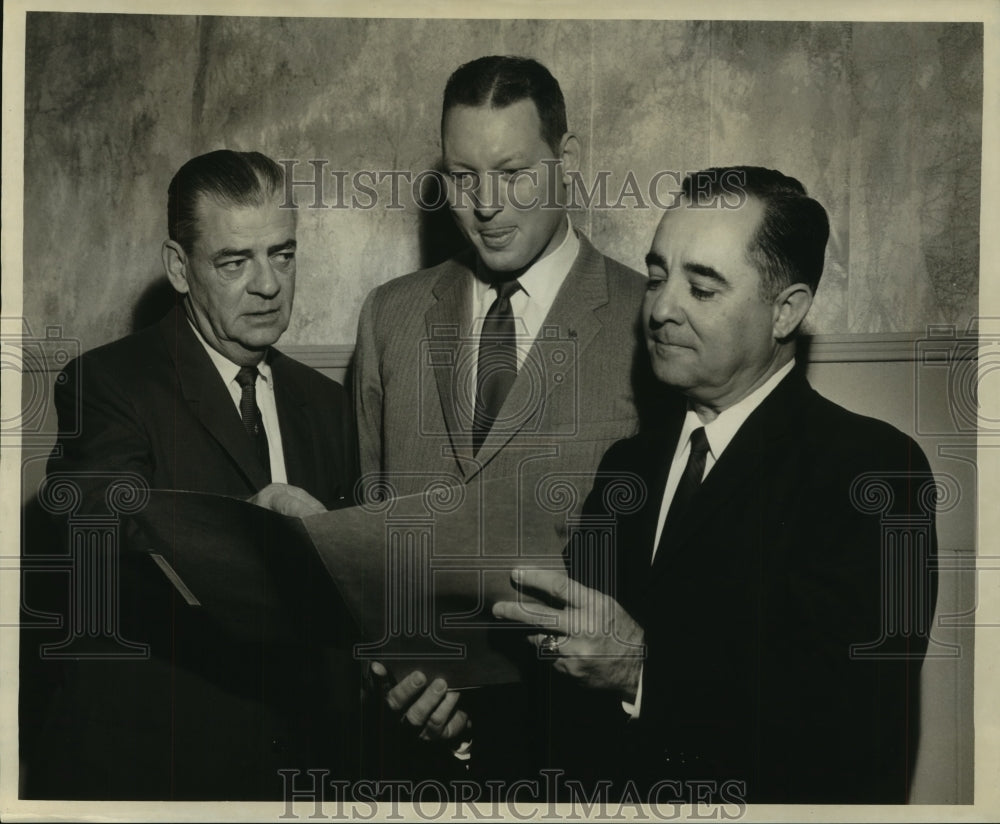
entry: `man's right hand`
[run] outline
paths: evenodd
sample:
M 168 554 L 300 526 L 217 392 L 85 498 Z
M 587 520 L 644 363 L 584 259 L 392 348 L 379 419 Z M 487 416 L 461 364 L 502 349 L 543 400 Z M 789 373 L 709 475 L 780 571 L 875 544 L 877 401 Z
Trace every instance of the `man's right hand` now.
M 249 499 L 250 502 L 284 515 L 302 518 L 328 511 L 323 504 L 303 489 L 291 485 L 279 483 L 270 483 Z
M 457 708 L 460 693 L 448 690 L 446 681 L 437 677 L 428 686 L 426 677 L 421 671 L 413 671 L 385 693 L 385 700 L 391 710 L 400 715 L 400 723 L 419 730 L 419 738 L 426 741 L 440 740 L 455 745 L 471 737 L 471 721 L 463 710 Z M 377 662 L 372 662 L 371 669 L 377 683 L 387 686 L 389 676 L 384 666 Z

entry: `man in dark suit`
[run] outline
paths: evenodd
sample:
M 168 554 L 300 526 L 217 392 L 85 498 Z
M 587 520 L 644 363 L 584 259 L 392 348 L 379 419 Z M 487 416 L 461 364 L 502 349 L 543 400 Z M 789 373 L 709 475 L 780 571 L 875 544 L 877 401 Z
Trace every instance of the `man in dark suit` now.
M 638 335 L 637 312 L 646 279 L 599 252 L 571 224 L 566 210 L 568 185 L 580 162 L 579 140 L 569 129 L 560 85 L 542 64 L 522 57 L 488 56 L 469 62 L 454 71 L 445 88 L 441 125 L 444 176 L 454 219 L 471 246 L 469 252 L 435 267 L 398 278 L 370 292 L 360 315 L 354 370 L 354 389 L 363 480 L 380 476 L 397 495 L 419 492 L 433 482 L 470 483 L 506 477 L 526 491 L 544 473 L 559 472 L 579 488 L 581 502 L 601 456 L 610 444 L 637 431 L 645 362 Z M 466 717 L 440 679 L 424 688 L 423 673 L 413 673 L 389 694 L 390 704 L 426 737 L 456 737 L 463 729 Z M 477 739 L 489 718 L 480 716 Z M 566 515 L 553 516 L 555 531 Z
M 516 585 L 549 600 L 549 608 L 502 602 L 494 606 L 496 616 L 538 625 L 540 613 L 556 621 L 555 630 L 530 636 L 562 675 L 590 695 L 588 724 L 553 710 L 554 766 L 586 780 L 617 779 L 617 790 L 662 803 L 691 803 L 709 798 L 731 802 L 906 803 L 918 735 L 918 683 L 935 601 L 934 480 L 915 441 L 885 423 L 853 414 L 814 393 L 794 363 L 795 338 L 820 278 L 828 229 L 826 214 L 797 181 L 769 169 L 735 167 L 698 173 L 685 180 L 683 197 L 662 219 L 647 257 L 650 281 L 642 310 L 655 375 L 687 397 L 688 409 L 663 429 L 614 444 L 605 457 L 583 513 L 594 518 L 617 516 L 611 546 L 575 535 L 567 547 L 569 573 L 514 571 Z M 615 483 L 633 486 L 631 503 L 608 493 Z
M 191 159 L 177 172 L 168 189 L 168 238 L 161 251 L 166 273 L 178 296 L 179 304 L 156 325 L 86 353 L 57 380 L 55 398 L 62 431 L 80 434 L 60 438 L 48 465 L 49 480 L 66 478 L 81 489 L 80 513 L 104 513 L 109 479 L 131 473 L 152 488 L 212 493 L 249 499 L 286 514 L 305 515 L 344 505 L 351 497 L 356 474 L 356 450 L 349 407 L 342 386 L 272 348 L 289 324 L 295 285 L 296 211 L 283 207 L 282 168 L 262 154 L 222 150 Z M 327 713 L 339 700 L 353 713 L 361 680 L 339 695 L 307 695 L 311 662 L 323 656 L 302 651 L 236 646 L 183 602 L 147 555 L 121 552 L 120 596 L 124 638 L 150 644 L 152 659 L 133 661 L 95 660 L 66 663 L 36 746 L 26 748 L 30 794 L 43 797 L 110 798 L 281 798 L 280 767 L 332 767 L 322 743 L 347 735 Z M 114 639 L 96 640 L 92 654 L 112 659 L 117 651 Z M 180 658 L 182 646 L 193 657 Z
M 181 301 L 158 324 L 82 355 L 78 368 L 65 371 L 70 380 L 57 382 L 55 396 L 61 431 L 80 432 L 80 436 L 61 439 L 49 471 L 108 469 L 135 471 L 155 489 L 179 489 L 251 497 L 272 482 L 295 486 L 330 509 L 350 496 L 357 467 L 347 398 L 342 386 L 272 348 L 289 324 L 295 285 L 296 210 L 282 207 L 282 168 L 263 155 L 222 150 L 192 159 L 179 170 L 168 189 L 168 239 L 163 246 L 163 266 Z M 243 422 L 243 393 L 252 394 L 261 422 Z M 241 370 L 249 371 L 252 381 L 246 391 L 241 385 Z M 297 494 L 283 489 L 269 492 L 268 497 Z M 73 420 L 80 399 L 80 420 Z

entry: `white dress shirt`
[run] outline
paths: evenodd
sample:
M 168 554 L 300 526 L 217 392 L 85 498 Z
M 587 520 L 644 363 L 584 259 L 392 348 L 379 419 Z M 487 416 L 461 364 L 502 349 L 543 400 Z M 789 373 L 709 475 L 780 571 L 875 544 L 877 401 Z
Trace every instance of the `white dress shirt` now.
M 509 298 L 514 316 L 518 370 L 522 366 L 533 343 L 540 331 L 558 292 L 569 273 L 580 249 L 580 242 L 567 215 L 566 220 L 566 234 L 560 245 L 549 254 L 537 261 L 517 279 L 522 288 Z M 472 294 L 473 340 L 477 341 L 477 348 L 484 320 L 498 293 L 490 284 L 478 277 L 474 279 Z M 472 398 L 476 397 L 476 364 L 473 360 L 471 371 Z
M 664 490 L 650 560 L 651 565 L 655 556 L 673 497 L 678 487 L 690 453 L 690 436 L 695 429 L 703 426 L 709 446 L 702 480 L 709 473 L 749 416 L 794 368 L 793 360 L 783 366 L 763 384 L 736 404 L 719 413 L 715 419 L 708 423 L 702 423 L 693 409 L 689 408 L 682 426 Z M 642 695 L 642 673 L 641 671 L 635 703 L 623 702 L 623 707 L 633 719 L 639 717 Z
M 257 369 L 261 379 L 257 381 L 255 390 L 257 406 L 260 410 L 268 445 L 271 480 L 275 483 L 287 483 L 287 478 L 279 424 L 274 391 L 274 380 L 272 371 L 265 359 L 258 364 Z M 210 346 L 195 326 L 191 324 L 196 336 L 204 347 L 228 390 L 238 413 L 243 390 L 236 380 L 240 367 Z

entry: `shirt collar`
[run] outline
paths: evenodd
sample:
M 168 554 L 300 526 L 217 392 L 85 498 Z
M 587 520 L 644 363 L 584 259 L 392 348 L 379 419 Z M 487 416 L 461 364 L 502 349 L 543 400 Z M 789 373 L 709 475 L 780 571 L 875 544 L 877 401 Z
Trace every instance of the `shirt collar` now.
M 723 411 L 712 421 L 706 424 L 702 423 L 694 410 L 689 407 L 681 431 L 679 443 L 686 444 L 692 432 L 699 427 L 704 427 L 706 436 L 713 459 L 717 461 L 747 419 L 753 412 L 792 370 L 795 362 L 793 358 L 755 390 L 737 403 Z
M 554 250 L 537 261 L 522 274 L 517 279 L 522 289 L 530 299 L 546 309 L 551 306 L 560 287 L 579 253 L 580 243 L 567 213 L 566 218 L 566 234 L 559 246 Z M 478 276 L 475 281 L 476 300 L 482 302 L 491 288 L 490 284 Z
M 210 358 L 213 364 L 227 386 L 231 382 L 235 381 L 241 367 L 227 358 L 211 346 L 193 323 L 187 318 L 189 324 Z M 258 372 L 270 388 L 272 381 L 272 373 L 265 354 L 265 358 L 257 365 Z

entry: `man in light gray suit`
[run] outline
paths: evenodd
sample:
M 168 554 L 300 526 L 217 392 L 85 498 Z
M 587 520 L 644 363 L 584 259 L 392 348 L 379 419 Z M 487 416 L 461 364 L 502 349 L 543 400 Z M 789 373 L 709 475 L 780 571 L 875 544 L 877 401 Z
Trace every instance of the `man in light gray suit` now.
M 507 478 L 527 490 L 545 473 L 560 473 L 579 488 L 582 502 L 603 452 L 615 441 L 637 432 L 648 364 L 639 336 L 638 316 L 647 278 L 598 252 L 571 224 L 566 208 L 571 173 L 579 169 L 580 142 L 568 129 L 562 91 L 546 68 L 530 58 L 490 56 L 463 65 L 451 76 L 445 90 L 441 125 L 444 174 L 453 216 L 472 249 L 446 263 L 392 280 L 370 292 L 360 316 L 354 371 L 354 388 L 363 481 L 383 480 L 395 495 L 418 493 L 434 481 L 461 483 Z M 389 703 L 427 738 L 461 738 L 467 720 L 440 678 L 425 687 L 423 673 L 412 673 L 389 692 Z
M 634 433 L 638 425 L 636 375 L 647 368 L 638 334 L 638 316 L 647 278 L 598 252 L 570 223 L 565 207 L 570 173 L 578 168 L 580 153 L 578 138 L 567 130 L 565 107 L 558 83 L 542 65 L 525 58 L 483 57 L 457 69 L 445 89 L 442 123 L 443 166 L 456 222 L 473 248 L 438 266 L 392 280 L 370 292 L 361 313 L 354 367 L 354 392 L 359 431 L 362 474 L 380 473 L 399 495 L 421 491 L 430 474 L 453 478 L 458 482 L 516 476 L 529 459 L 545 469 L 593 472 L 606 448 L 618 438 Z M 496 350 L 506 345 L 490 310 L 509 302 L 517 365 L 508 371 L 501 355 L 491 360 L 481 348 L 481 332 L 496 339 Z M 489 410 L 490 378 L 500 385 L 497 407 Z

